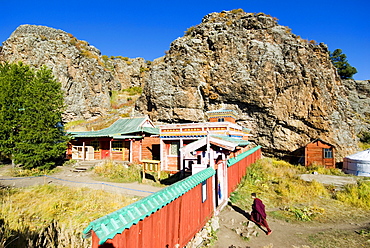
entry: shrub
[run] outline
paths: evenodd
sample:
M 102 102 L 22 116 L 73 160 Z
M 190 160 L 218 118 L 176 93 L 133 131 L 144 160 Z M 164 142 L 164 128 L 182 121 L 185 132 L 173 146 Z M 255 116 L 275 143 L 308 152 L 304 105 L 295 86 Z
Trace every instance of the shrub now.
M 131 87 L 127 89 L 123 89 L 122 91 L 127 92 L 130 96 L 137 95 L 141 95 L 143 90 L 141 87 L 137 86 L 132 86 L 134 87 Z
M 185 35 L 189 35 L 196 29 L 194 28 L 196 27 L 192 26 L 190 27 L 185 31 Z
M 240 8 L 238 9 L 231 10 L 231 13 L 235 14 L 239 13 L 243 13 L 244 11 L 244 10 Z
M 151 70 L 149 68 L 145 67 L 140 67 L 140 73 L 141 73 Z
M 370 181 L 361 181 L 356 185 L 346 185 L 343 191 L 337 192 L 335 196 L 336 199 L 343 202 L 351 205 L 355 207 L 366 209 L 370 209 Z
M 365 132 L 361 132 L 359 136 L 361 142 L 365 143 L 370 144 L 370 132 L 369 132 L 363 131 Z

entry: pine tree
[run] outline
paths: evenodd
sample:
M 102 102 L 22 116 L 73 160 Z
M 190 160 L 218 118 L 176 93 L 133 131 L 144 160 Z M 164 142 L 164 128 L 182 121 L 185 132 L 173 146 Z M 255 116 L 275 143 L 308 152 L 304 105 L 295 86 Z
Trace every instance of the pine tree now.
M 347 56 L 344 54 L 343 54 L 341 49 L 336 49 L 332 54 L 330 51 L 330 58 L 332 62 L 337 69 L 338 73 L 342 80 L 343 79 L 347 79 L 352 78 L 353 75 L 357 73 L 357 69 L 349 64 L 347 60 Z
M 2 107 L 0 111 L 0 153 L 4 156 L 10 157 L 16 164 L 19 164 L 25 168 L 36 168 L 36 167 L 48 169 L 55 165 L 56 160 L 61 157 L 65 151 L 68 138 L 63 131 L 62 121 L 61 117 L 63 106 L 63 94 L 61 90 L 61 85 L 54 78 L 50 70 L 44 67 L 36 71 L 32 70 L 28 65 L 18 64 L 6 64 L 0 65 L 0 103 Z

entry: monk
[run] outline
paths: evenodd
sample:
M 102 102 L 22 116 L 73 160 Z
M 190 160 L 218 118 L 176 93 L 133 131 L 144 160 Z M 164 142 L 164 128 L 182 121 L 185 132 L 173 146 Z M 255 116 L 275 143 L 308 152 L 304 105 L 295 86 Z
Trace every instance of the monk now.
M 256 193 L 252 193 L 251 195 L 252 199 L 254 199 L 252 206 L 252 210 L 250 218 L 250 220 L 257 224 L 257 225 L 265 227 L 267 229 L 266 234 L 266 235 L 270 235 L 272 232 L 272 230 L 270 229 L 268 224 L 266 220 L 266 216 L 265 207 L 262 201 L 256 197 Z

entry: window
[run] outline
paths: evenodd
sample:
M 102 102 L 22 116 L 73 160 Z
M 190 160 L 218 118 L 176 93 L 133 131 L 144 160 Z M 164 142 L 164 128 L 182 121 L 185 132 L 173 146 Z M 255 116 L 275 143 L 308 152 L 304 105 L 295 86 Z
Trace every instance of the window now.
M 202 202 L 205 202 L 207 199 L 207 184 L 206 182 L 208 181 L 203 181 L 202 184 Z
M 333 158 L 333 156 L 332 149 L 330 148 L 324 148 L 324 158 Z
M 224 118 L 218 118 L 218 122 L 224 122 Z
M 93 146 L 94 147 L 94 151 L 99 151 L 100 149 L 100 142 L 96 140 L 97 141 L 92 141 L 90 142 L 90 146 Z
M 169 151 L 169 155 L 176 156 L 178 156 L 179 152 L 179 146 L 180 146 L 179 142 L 175 141 L 177 142 L 171 142 L 170 145 Z
M 121 141 L 112 141 L 112 151 L 123 151 L 123 142 Z

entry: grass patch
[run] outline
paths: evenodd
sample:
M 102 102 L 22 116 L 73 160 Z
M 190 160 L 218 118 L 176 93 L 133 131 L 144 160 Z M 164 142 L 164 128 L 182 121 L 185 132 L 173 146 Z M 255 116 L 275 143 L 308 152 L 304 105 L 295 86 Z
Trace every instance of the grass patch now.
M 312 171 L 318 171 L 322 174 L 337 175 L 342 175 L 342 173 L 332 169 L 326 169 L 322 167 L 312 167 L 308 168 L 300 166 L 295 166 L 283 161 L 276 160 L 268 158 L 265 158 L 258 161 L 249 167 L 246 175 L 238 186 L 237 190 L 232 193 L 230 199 L 233 204 L 249 209 L 252 203 L 250 196 L 251 192 L 257 192 L 259 196 L 269 208 L 279 209 L 271 213 L 278 218 L 288 221 L 309 221 L 318 220 L 322 221 L 335 219 L 344 215 L 339 212 L 349 213 L 348 208 L 353 209 L 361 209 L 365 211 L 370 210 L 370 180 L 362 180 L 356 185 L 348 185 L 341 191 L 334 191 L 332 186 L 326 186 L 316 181 L 308 182 L 301 180 L 298 175 Z
M 76 121 L 72 121 L 65 124 L 65 129 L 67 130 L 74 126 L 78 126 L 86 122 L 86 120 L 74 120 Z
M 129 165 L 129 166 L 124 164 L 116 163 L 113 161 L 105 161 L 102 165 L 94 167 L 93 171 L 97 176 L 109 179 L 109 181 L 116 182 L 124 183 L 135 182 L 141 182 L 142 180 L 142 170 L 140 165 L 134 164 Z
M 368 234 L 361 234 L 361 231 L 346 231 L 344 232 L 340 230 L 329 230 L 310 235 L 308 239 L 314 246 L 312 247 L 321 248 L 328 248 L 349 247 L 370 247 L 370 238 Z M 367 230 L 362 230 L 365 232 Z
M 135 87 L 131 87 L 126 89 L 121 90 L 124 92 L 127 92 L 130 96 L 137 95 L 141 95 L 143 90 L 142 88 L 138 86 L 133 86 Z
M 46 170 L 37 168 L 28 169 L 24 169 L 21 167 L 12 167 L 10 170 L 10 176 L 15 177 L 28 177 L 35 176 L 50 175 L 59 171 L 59 168 L 55 168 L 50 170 Z
M 347 185 L 345 186 L 343 191 L 340 191 L 335 194 L 335 198 L 340 201 L 348 204 L 355 207 L 364 209 L 369 210 L 370 210 L 370 181 L 367 181 L 363 180 L 365 181 L 361 181 L 356 185 Z
M 90 239 L 86 240 L 82 239 L 81 233 L 85 227 L 92 221 L 132 203 L 138 199 L 131 198 L 121 195 L 113 194 L 98 190 L 94 190 L 87 188 L 71 188 L 63 186 L 49 185 L 44 185 L 18 189 L 0 189 L 1 200 L 0 225 L 0 246 L 7 247 L 90 247 Z

